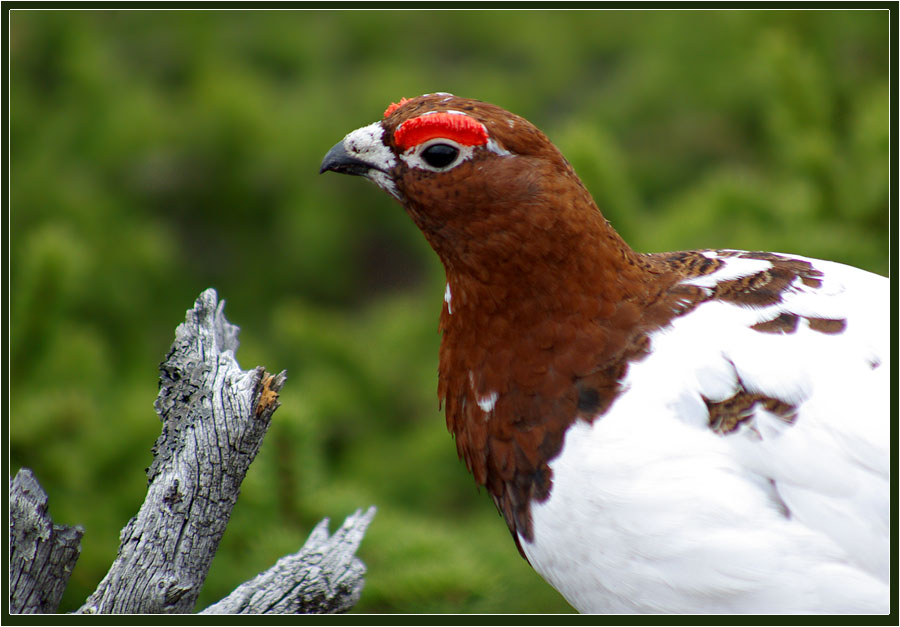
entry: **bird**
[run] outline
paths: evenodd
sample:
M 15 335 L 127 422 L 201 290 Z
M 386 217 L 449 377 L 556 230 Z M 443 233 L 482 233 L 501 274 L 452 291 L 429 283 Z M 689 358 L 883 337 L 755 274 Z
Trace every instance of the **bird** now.
M 326 153 L 319 170 L 365 177 L 399 202 L 436 252 L 447 274 L 439 325 L 438 395 L 459 455 L 477 483 L 489 493 L 526 561 L 580 613 L 880 614 L 890 612 L 890 422 L 889 280 L 845 264 L 783 253 L 720 249 L 637 253 L 618 235 L 560 150 L 533 123 L 494 104 L 439 92 L 391 103 L 379 120 L 351 132 Z

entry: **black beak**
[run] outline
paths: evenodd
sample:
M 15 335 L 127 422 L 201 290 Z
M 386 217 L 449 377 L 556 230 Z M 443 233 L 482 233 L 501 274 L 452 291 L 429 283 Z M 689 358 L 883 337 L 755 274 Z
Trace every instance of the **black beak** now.
M 342 140 L 329 150 L 322 162 L 320 169 L 320 174 L 329 171 L 353 175 L 366 176 L 370 169 L 374 169 L 372 165 L 347 153 Z

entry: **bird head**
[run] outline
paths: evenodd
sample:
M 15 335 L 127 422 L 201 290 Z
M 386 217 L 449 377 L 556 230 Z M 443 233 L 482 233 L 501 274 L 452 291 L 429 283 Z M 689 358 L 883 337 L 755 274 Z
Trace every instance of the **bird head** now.
M 503 274 L 517 274 L 539 265 L 552 268 L 581 246 L 586 235 L 598 235 L 606 225 L 591 197 L 565 158 L 546 136 L 528 121 L 493 104 L 436 92 L 390 105 L 380 120 L 349 133 L 327 153 L 320 170 L 363 176 L 400 201 L 439 255 L 450 273 L 478 274 L 486 282 L 506 281 Z

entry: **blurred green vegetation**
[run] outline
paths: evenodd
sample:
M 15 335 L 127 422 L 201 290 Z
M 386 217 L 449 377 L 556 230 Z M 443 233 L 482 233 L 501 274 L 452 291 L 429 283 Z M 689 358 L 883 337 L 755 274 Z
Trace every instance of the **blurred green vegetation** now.
M 387 196 L 362 180 L 316 174 L 323 154 L 348 131 L 378 119 L 389 102 L 431 91 L 448 91 L 497 103 L 536 122 L 567 155 L 611 221 L 635 248 L 646 252 L 711 246 L 771 250 L 834 259 L 885 274 L 888 268 L 888 13 L 884 11 L 423 12 L 45 11 L 16 10 L 10 15 L 11 276 L 10 467 L 31 466 L 48 492 L 55 521 L 85 526 L 83 549 L 61 609 L 72 610 L 93 590 L 115 556 L 119 530 L 143 501 L 151 447 L 161 428 L 152 408 L 159 364 L 183 315 L 203 289 L 212 285 L 227 302 L 228 319 L 242 327 L 239 362 L 289 374 L 270 433 L 249 474 L 198 605 L 203 608 L 301 544 L 319 518 L 330 516 L 333 528 L 357 507 L 380 507 L 360 552 L 370 571 L 358 612 L 563 612 L 572 610 L 519 556 L 502 520 L 459 463 L 436 400 L 437 322 L 443 290 L 442 267 L 412 223 Z

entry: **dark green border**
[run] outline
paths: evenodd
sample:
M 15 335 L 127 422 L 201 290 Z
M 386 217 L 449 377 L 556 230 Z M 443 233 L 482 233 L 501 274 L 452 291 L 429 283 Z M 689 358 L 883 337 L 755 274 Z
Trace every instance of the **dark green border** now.
M 892 361 L 897 364 L 900 311 L 898 304 L 898 259 L 896 248 L 898 228 L 898 193 L 897 178 L 898 152 L 898 16 L 900 5 L 899 1 L 820 2 L 784 1 L 688 2 L 581 2 L 561 1 L 549 3 L 489 2 L 284 2 L 261 1 L 209 2 L 148 1 L 128 2 L 74 1 L 70 2 L 2 1 L 2 38 L 7 61 L 2 66 L 2 106 L 4 129 L 0 132 L 2 151 L 2 251 L 5 270 L 2 277 L 2 307 L 3 317 L 2 350 L 4 357 L 2 420 L 8 460 L 9 428 L 9 308 L 10 304 L 9 231 L 9 67 L 9 14 L 10 10 L 149 9 L 207 10 L 276 9 L 405 9 L 510 9 L 525 10 L 548 9 L 669 9 L 673 10 L 770 9 L 834 10 L 884 9 L 890 11 L 891 124 L 890 229 L 888 235 L 893 243 L 890 261 L 892 335 L 891 340 Z M 348 614 L 333 616 L 286 615 L 282 616 L 119 615 L 9 615 L 7 599 L 3 605 L 2 623 L 8 625 L 181 625 L 253 624 L 258 625 L 330 624 L 351 625 L 458 625 L 462 624 L 549 625 L 724 625 L 898 625 L 898 619 L 898 532 L 898 502 L 896 496 L 898 476 L 898 382 L 896 376 L 892 381 L 891 407 L 892 469 L 891 533 L 894 540 L 891 563 L 893 587 L 890 616 L 800 616 L 736 615 L 636 616 L 608 615 L 387 615 Z M 8 552 L 3 553 L 4 572 L 8 573 Z M 8 465 L 4 470 L 7 486 L 10 473 Z
M 890 100 L 891 144 L 890 155 L 891 167 L 890 178 L 890 229 L 888 235 L 891 241 L 889 267 L 891 290 L 891 319 L 894 324 L 891 330 L 891 361 L 895 364 L 898 354 L 898 332 L 900 317 L 898 303 L 898 284 L 900 277 L 898 270 L 897 238 L 898 230 L 898 183 L 897 179 L 898 153 L 898 60 L 898 23 L 898 7 L 899 3 L 894 3 L 890 14 Z M 900 402 L 898 402 L 898 380 L 895 372 L 891 384 L 891 527 L 892 546 L 891 567 L 892 597 L 890 618 L 892 624 L 898 625 L 898 501 L 897 497 L 898 475 L 898 417 L 900 417 Z
M 776 0 L 696 1 L 622 0 L 596 1 L 579 1 L 565 0 L 537 2 L 517 2 L 513 0 L 489 1 L 462 0 L 450 1 L 445 0 L 425 1 L 419 0 L 395 1 L 346 1 L 236 0 L 232 1 L 212 0 L 149 0 L 129 2 L 120 0 L 84 0 L 64 1 L 8 0 L 0 3 L 8 10 L 20 9 L 106 9 L 110 10 L 141 9 L 212 10 L 273 9 L 358 9 L 381 10 L 422 10 L 445 9 L 470 10 L 497 9 L 520 10 L 545 10 L 576 9 L 590 10 L 613 9 L 725 10 L 736 9 L 808 10 L 875 9 L 897 9 L 900 2 L 879 0 L 838 0 L 832 1 Z

